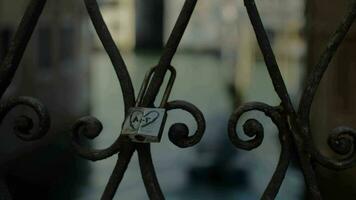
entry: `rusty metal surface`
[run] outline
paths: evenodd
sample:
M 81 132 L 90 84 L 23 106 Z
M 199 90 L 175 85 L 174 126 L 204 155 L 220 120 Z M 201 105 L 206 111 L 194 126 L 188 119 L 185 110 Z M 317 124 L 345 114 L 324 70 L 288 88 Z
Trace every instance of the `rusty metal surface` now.
M 321 154 L 312 141 L 312 135 L 310 127 L 310 110 L 316 92 L 322 78 L 331 60 L 356 18 L 356 1 L 354 0 L 352 2 L 346 16 L 330 40 L 325 50 L 322 54 L 319 61 L 310 74 L 297 110 L 292 105 L 290 96 L 287 90 L 261 19 L 254 0 L 244 0 L 245 5 L 254 30 L 275 90 L 281 100 L 281 104 L 277 106 L 272 106 L 257 102 L 248 103 L 239 107 L 231 116 L 229 123 L 229 136 L 232 142 L 236 147 L 247 150 L 251 150 L 260 146 L 263 140 L 263 127 L 257 120 L 253 119 L 247 120 L 244 125 L 244 133 L 252 139 L 245 141 L 240 138 L 236 132 L 236 126 L 239 119 L 243 113 L 254 110 L 261 111 L 273 121 L 278 128 L 280 141 L 282 148 L 279 162 L 271 180 L 268 185 L 261 199 L 274 199 L 277 194 L 286 174 L 292 153 L 296 152 L 299 162 L 311 199 L 322 199 L 322 194 L 319 190 L 314 167 L 316 162 L 330 169 L 339 170 L 346 169 L 354 166 L 356 157 L 354 149 L 356 133 L 355 130 L 347 127 L 340 127 L 333 130 L 329 137 L 328 142 L 330 148 L 340 155 L 340 158 L 329 158 Z

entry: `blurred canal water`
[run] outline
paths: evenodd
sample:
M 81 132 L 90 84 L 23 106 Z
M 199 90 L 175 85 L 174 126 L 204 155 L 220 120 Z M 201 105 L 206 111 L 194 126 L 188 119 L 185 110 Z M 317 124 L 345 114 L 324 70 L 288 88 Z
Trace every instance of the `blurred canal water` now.
M 193 148 L 181 149 L 170 143 L 167 136 L 167 130 L 170 125 L 177 122 L 185 122 L 193 132 L 196 126 L 192 116 L 182 111 L 173 111 L 168 113 L 168 119 L 161 143 L 152 145 L 152 152 L 157 174 L 163 191 L 168 199 L 190 199 L 194 200 L 205 199 L 239 199 L 246 200 L 259 198 L 273 173 L 278 160 L 280 146 L 278 141 L 276 128 L 269 119 L 258 113 L 253 112 L 243 118 L 256 117 L 262 121 L 265 126 L 265 139 L 261 147 L 251 152 L 236 150 L 228 140 L 227 129 L 227 121 L 234 108 L 233 103 L 233 97 L 229 91 L 233 71 L 231 66 L 227 66 L 216 56 L 208 54 L 190 54 L 177 54 L 172 64 L 177 68 L 177 78 L 171 95 L 170 100 L 186 100 L 199 107 L 206 117 L 207 124 L 206 133 L 200 144 Z M 121 91 L 117 78 L 106 54 L 101 51 L 92 56 L 91 67 L 91 115 L 95 116 L 102 121 L 104 128 L 103 132 L 95 141 L 94 148 L 104 148 L 110 145 L 120 133 L 123 116 L 123 103 Z M 275 106 L 279 101 L 274 92 L 266 68 L 262 64 L 253 67 L 251 75 L 251 85 L 246 87 L 246 91 L 241 91 L 243 101 L 262 101 Z M 90 163 L 91 167 L 89 182 L 83 186 L 78 199 L 93 200 L 99 199 L 102 193 L 116 162 L 117 155 L 106 160 Z M 148 199 L 141 177 L 137 159 L 135 154 L 114 199 L 133 200 Z M 129 54 L 124 56 L 136 90 L 140 88 L 144 76 L 148 69 L 158 63 L 158 57 L 154 55 L 144 55 Z M 299 172 L 290 167 L 278 199 L 300 199 L 303 192 L 303 181 Z M 227 170 L 222 183 L 210 184 L 192 178 L 191 173 L 195 169 L 203 173 L 198 176 L 204 176 L 204 170 L 198 170 L 208 168 L 216 162 L 225 162 L 227 166 L 221 170 Z M 298 93 L 301 74 L 301 70 L 296 66 L 290 66 L 282 70 L 294 97 Z M 241 184 L 223 184 L 224 180 L 228 181 Z

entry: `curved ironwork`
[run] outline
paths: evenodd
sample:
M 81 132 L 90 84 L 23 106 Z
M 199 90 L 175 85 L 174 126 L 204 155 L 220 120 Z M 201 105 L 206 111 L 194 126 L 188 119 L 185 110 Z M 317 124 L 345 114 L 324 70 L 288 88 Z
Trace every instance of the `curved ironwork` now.
M 193 135 L 189 136 L 189 129 L 186 124 L 181 123 L 177 123 L 172 125 L 170 128 L 168 133 L 170 141 L 174 144 L 179 147 L 184 148 L 190 147 L 196 145 L 201 139 L 204 133 L 205 129 L 205 120 L 203 115 L 201 111 L 191 103 L 183 101 L 172 101 L 167 104 L 167 110 L 171 110 L 180 109 L 185 111 L 189 113 L 193 116 L 197 123 L 197 129 Z
M 47 0 L 31 0 L 29 3 L 13 38 L 7 53 L 1 62 L 0 71 L 0 98 L 3 98 L 4 94 L 11 83 L 21 61 L 26 48 L 44 8 Z M 33 141 L 42 138 L 48 131 L 51 123 L 49 113 L 43 104 L 35 98 L 29 97 L 17 97 L 4 100 L 0 105 L 0 123 L 2 123 L 7 114 L 17 106 L 25 106 L 31 108 L 36 114 L 38 119 L 35 121 L 39 124 L 35 124 L 38 128 L 34 129 L 34 121 L 30 116 L 22 115 L 15 118 L 13 130 L 15 135 L 22 140 L 27 141 Z M 7 188 L 5 181 L 1 177 L 0 198 L 3 199 L 11 199 L 11 195 Z
M 244 133 L 251 139 L 242 140 L 236 132 L 237 123 L 243 114 L 250 111 L 259 111 L 264 113 L 278 128 L 281 147 L 281 154 L 275 171 L 261 199 L 274 199 L 277 194 L 286 174 L 291 158 L 291 154 L 295 151 L 298 157 L 308 190 L 312 199 L 322 199 L 315 174 L 314 163 L 318 163 L 330 169 L 339 170 L 350 168 L 356 164 L 355 147 L 356 130 L 348 127 L 339 127 L 333 130 L 328 139 L 328 144 L 333 151 L 341 156 L 340 158 L 329 158 L 321 154 L 312 143 L 312 135 L 310 125 L 310 111 L 313 100 L 321 80 L 328 67 L 331 60 L 356 18 L 356 0 L 353 0 L 348 13 L 329 42 L 318 63 L 311 72 L 297 111 L 292 104 L 290 97 L 259 14 L 254 0 L 244 0 L 247 11 L 252 24 L 270 76 L 275 90 L 281 101 L 281 105 L 273 106 L 258 102 L 248 103 L 240 107 L 231 115 L 228 128 L 230 139 L 237 148 L 252 150 L 259 147 L 263 141 L 264 135 L 264 129 L 261 123 L 254 119 L 247 120 L 243 126 Z M 169 69 L 173 69 L 171 62 L 176 52 L 198 0 L 186 0 L 171 34 L 168 40 L 157 66 L 151 72 L 152 78 L 147 83 L 147 90 L 138 96 L 143 95 L 142 101 L 136 103 L 134 88 L 125 63 L 105 23 L 96 0 L 84 0 L 85 6 L 97 33 L 113 65 L 123 93 L 125 112 L 125 117 L 133 106 L 152 107 L 162 85 L 165 75 Z M 119 135 L 112 145 L 105 149 L 92 149 L 81 144 L 81 138 L 94 139 L 99 136 L 103 128 L 101 122 L 94 117 L 88 116 L 80 119 L 73 125 L 72 140 L 73 147 L 79 155 L 88 160 L 97 161 L 116 155 L 118 156 L 117 161 L 101 199 L 113 199 L 133 155 L 137 151 L 143 180 L 150 199 L 165 199 L 158 182 L 153 163 L 150 144 L 135 143 L 125 136 Z M 45 5 L 47 0 L 31 0 L 28 5 L 14 38 L 0 68 L 0 99 L 4 95 L 14 76 Z M 20 115 L 15 120 L 14 132 L 21 140 L 30 141 L 39 139 L 47 133 L 50 127 L 50 118 L 47 109 L 36 99 L 29 97 L 19 97 L 7 99 L 0 104 L 0 124 L 12 109 L 20 105 L 28 106 L 36 113 L 38 120 L 33 120 L 30 116 Z M 173 124 L 169 129 L 168 134 L 170 141 L 175 145 L 182 148 L 194 146 L 201 140 L 205 130 L 205 120 L 201 111 L 192 104 L 184 101 L 172 101 L 162 105 L 167 111 L 179 109 L 187 112 L 192 115 L 197 124 L 197 130 L 191 135 L 188 126 L 182 123 Z M 11 198 L 1 173 L 0 182 L 0 198 Z M 38 128 L 34 130 L 34 121 L 38 122 Z M 171 91 L 173 83 L 167 89 Z M 168 97 L 162 101 L 168 102 Z
M 261 199 L 266 199 L 273 198 L 276 196 L 285 176 L 290 162 L 291 150 L 291 136 L 289 131 L 287 122 L 283 113 L 283 110 L 281 106 L 275 107 L 270 106 L 266 104 L 258 102 L 250 102 L 252 103 L 247 103 L 239 107 L 231 116 L 229 121 L 228 128 L 229 137 L 233 144 L 238 148 L 244 149 L 249 151 L 259 147 L 262 144 L 264 136 L 264 129 L 261 123 L 254 119 L 249 119 L 244 123 L 243 128 L 244 133 L 250 138 L 252 139 L 245 141 L 240 138 L 236 132 L 236 126 L 240 118 L 244 113 L 256 110 L 262 112 L 267 116 L 274 122 L 277 127 L 279 131 L 279 137 L 281 145 L 281 151 L 278 164 L 274 173 Z
M 38 130 L 32 131 L 34 125 L 33 120 L 31 117 L 24 115 L 19 116 L 15 119 L 15 123 L 13 128 L 16 135 L 21 139 L 25 141 L 31 141 L 36 140 L 42 138 L 46 134 L 50 127 L 50 119 L 49 114 L 47 110 L 42 103 L 35 99 L 30 97 L 20 97 L 16 98 L 9 99 L 0 105 L 0 124 L 7 114 L 13 109 L 17 106 L 26 106 L 32 108 L 35 112 L 38 118 Z
M 349 11 L 344 19 L 329 42 L 318 63 L 314 68 L 311 73 L 299 104 L 299 109 L 297 112 L 291 103 L 291 99 L 287 90 L 261 19 L 256 5 L 254 0 L 244 0 L 245 5 L 254 30 L 275 90 L 281 101 L 280 107 L 273 107 L 260 103 L 248 103 L 238 108 L 231 116 L 229 123 L 229 135 L 232 142 L 236 147 L 247 150 L 251 150 L 258 147 L 263 142 L 263 127 L 259 122 L 253 119 L 248 120 L 243 127 L 246 135 L 254 138 L 248 141 L 242 141 L 236 133 L 236 128 L 239 118 L 243 113 L 254 110 L 261 111 L 265 113 L 277 126 L 280 133 L 280 141 L 282 146 L 282 150 L 278 166 L 273 177 L 261 199 L 274 199 L 283 181 L 291 155 L 290 154 L 291 148 L 295 148 L 309 193 L 312 199 L 322 199 L 316 178 L 313 164 L 316 162 L 330 169 L 339 170 L 349 168 L 356 164 L 355 148 L 356 130 L 346 127 L 340 127 L 333 130 L 328 140 L 328 144 L 332 150 L 343 157 L 337 159 L 327 158 L 316 149 L 312 142 L 312 135 L 310 127 L 310 110 L 316 92 L 321 80 L 331 61 L 334 55 L 356 18 L 356 0 L 352 1 Z
M 164 196 L 159 185 L 155 172 L 150 150 L 150 144 L 134 143 L 127 137 L 120 135 L 114 143 L 110 147 L 100 150 L 96 150 L 85 147 L 80 143 L 80 137 L 84 136 L 89 139 L 93 139 L 100 135 L 103 127 L 100 121 L 93 117 L 84 117 L 77 121 L 73 127 L 72 143 L 78 154 L 84 158 L 94 161 L 101 160 L 112 156 L 118 153 L 118 159 L 101 199 L 112 199 L 115 195 L 116 191 L 119 186 L 130 161 L 135 151 L 137 151 L 139 160 L 142 177 L 148 194 L 151 199 L 164 199 Z M 152 79 L 149 81 L 147 91 L 144 92 L 142 101 L 136 106 L 145 107 L 152 107 L 153 104 L 169 68 L 173 68 L 171 62 L 173 58 L 190 19 L 196 4 L 197 0 L 186 0 L 171 34 L 158 64 L 150 74 L 153 74 Z M 131 79 L 124 61 L 119 50 L 115 44 L 102 16 L 100 9 L 96 0 L 84 0 L 89 15 L 97 33 L 113 65 L 120 83 L 124 100 L 125 112 L 126 117 L 128 115 L 128 111 L 131 107 L 135 107 L 135 95 Z M 168 103 L 165 107 L 166 110 L 182 109 L 192 114 L 198 124 L 195 135 L 189 136 L 189 130 L 187 126 L 182 124 L 175 124 L 169 130 L 169 137 L 172 143 L 180 147 L 189 147 L 194 145 L 199 142 L 205 130 L 205 121 L 203 115 L 198 108 L 191 104 L 183 101 L 174 101 Z M 167 98 L 162 101 L 167 101 Z

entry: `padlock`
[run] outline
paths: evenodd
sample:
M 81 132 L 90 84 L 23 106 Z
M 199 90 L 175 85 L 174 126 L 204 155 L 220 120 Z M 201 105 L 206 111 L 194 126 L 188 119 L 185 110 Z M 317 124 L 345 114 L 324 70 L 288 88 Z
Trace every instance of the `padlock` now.
M 171 75 L 170 76 L 167 87 L 165 91 L 161 102 L 159 108 L 150 108 L 140 107 L 142 103 L 144 95 L 147 91 L 148 86 L 153 74 L 154 74 L 156 68 L 152 68 L 146 75 L 143 83 L 139 92 L 135 106 L 129 109 L 129 113 L 124 122 L 123 128 L 121 134 L 129 137 L 133 142 L 140 143 L 149 143 L 160 142 L 162 135 L 167 116 L 167 112 L 165 108 L 167 102 L 173 86 L 176 76 L 176 70 L 171 66 L 167 69 L 169 69 Z

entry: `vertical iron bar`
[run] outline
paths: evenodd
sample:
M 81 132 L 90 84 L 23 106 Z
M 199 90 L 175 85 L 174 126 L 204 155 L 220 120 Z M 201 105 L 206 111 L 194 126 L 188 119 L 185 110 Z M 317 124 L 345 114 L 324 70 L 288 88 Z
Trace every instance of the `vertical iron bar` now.
M 97 33 L 106 51 L 109 56 L 114 68 L 121 87 L 124 100 L 125 108 L 125 117 L 129 108 L 135 104 L 135 96 L 133 87 L 132 82 L 125 63 L 109 31 L 100 11 L 98 4 L 96 0 L 84 0 L 89 15 Z
M 152 159 L 150 145 L 148 144 L 142 144 L 137 146 L 138 155 L 141 172 L 142 178 L 144 182 L 147 193 L 150 199 L 157 200 L 161 200 L 165 199 L 158 181 L 154 167 Z
M 166 73 L 176 52 L 187 26 L 189 22 L 195 7 L 197 0 L 186 0 L 183 7 L 181 12 L 170 36 L 165 47 L 154 75 L 147 90 L 142 106 L 146 107 L 152 104 L 156 97 L 163 82 Z
M 13 39 L 10 45 L 8 52 L 5 57 L 1 64 L 0 71 L 0 98 L 1 98 L 10 84 L 12 79 L 16 72 L 19 64 L 22 58 L 28 43 L 33 33 L 47 0 L 32 0 L 28 5 L 26 9 L 25 13 L 21 21 Z
M 293 133 L 294 142 L 296 146 L 298 153 L 299 160 L 300 162 L 305 179 L 305 181 L 308 186 L 309 191 L 313 199 L 321 199 L 321 195 L 318 186 L 315 173 L 313 168 L 311 165 L 311 157 L 308 146 L 310 141 L 304 141 L 308 138 L 303 137 L 303 132 L 300 130 L 298 122 L 298 117 L 293 106 L 288 92 L 281 74 L 274 54 L 267 35 L 254 0 L 244 0 L 245 5 L 247 9 L 248 14 L 252 24 L 255 31 L 256 37 L 264 57 L 265 62 L 276 92 L 281 100 L 283 107 L 287 112 L 287 120 L 291 127 L 289 127 Z
M 247 9 L 248 14 L 254 29 L 257 40 L 261 50 L 264 57 L 265 62 L 276 92 L 281 100 L 284 107 L 291 114 L 295 113 L 293 106 L 290 99 L 289 94 L 286 87 L 279 68 L 274 54 L 266 32 L 260 16 L 254 0 L 244 0 L 245 5 Z
M 117 162 L 113 171 L 110 177 L 109 181 L 101 198 L 101 200 L 109 200 L 113 199 L 115 195 L 119 185 L 121 182 L 127 169 L 129 163 L 135 151 L 134 145 L 130 144 L 128 144 L 124 145 L 120 153 L 119 153 Z

